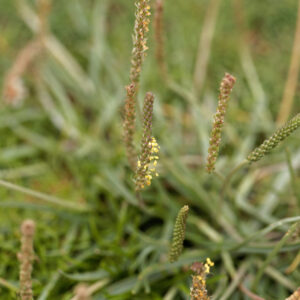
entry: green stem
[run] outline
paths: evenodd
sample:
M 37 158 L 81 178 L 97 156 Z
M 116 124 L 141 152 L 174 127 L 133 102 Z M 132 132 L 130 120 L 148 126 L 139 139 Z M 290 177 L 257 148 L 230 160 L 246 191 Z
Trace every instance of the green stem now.
M 6 280 L 2 278 L 0 278 L 0 286 L 4 287 L 13 292 L 16 293 L 18 292 L 18 288 Z
M 226 179 L 222 174 L 217 171 L 213 171 L 213 175 L 214 173 L 223 183 Z
M 45 202 L 46 203 L 62 207 L 68 209 L 80 212 L 84 212 L 89 211 L 89 208 L 81 204 L 76 203 L 68 202 L 59 198 L 39 192 L 23 187 L 14 184 L 3 180 L 0 180 L 0 185 L 12 190 L 18 191 L 36 198 L 41 200 Z
M 225 180 L 221 189 L 221 196 L 222 200 L 226 194 L 226 192 L 230 184 L 232 177 L 242 168 L 246 165 L 250 163 L 249 162 L 248 160 L 244 160 L 238 165 L 227 175 Z
M 286 218 L 271 224 L 265 228 L 261 230 L 254 233 L 248 237 L 242 242 L 226 250 L 231 252 L 237 250 L 249 243 L 251 241 L 267 234 L 272 231 L 276 228 L 284 225 L 285 224 L 295 222 L 300 222 L 300 216 L 295 217 L 287 218 Z
M 279 251 L 285 244 L 287 241 L 291 236 L 298 228 L 300 224 L 300 222 L 295 222 L 297 223 L 294 223 L 283 237 L 277 244 L 274 248 L 273 251 L 271 251 L 266 259 L 263 263 L 258 272 L 254 280 L 253 286 L 253 290 L 256 290 L 258 284 L 266 268 L 270 263 L 271 261 L 276 255 Z
M 232 299 L 230 298 L 233 292 L 238 288 L 242 281 L 244 276 L 245 276 L 247 269 L 249 266 L 249 262 L 247 261 L 243 262 L 239 268 L 237 272 L 235 270 L 232 259 L 228 252 L 227 253 L 226 251 L 222 253 L 222 259 L 224 263 L 226 269 L 232 279 L 231 283 L 228 287 L 223 293 L 222 298 L 221 296 L 220 300 Z
M 291 179 L 291 185 L 293 192 L 293 193 L 295 197 L 298 201 L 298 212 L 300 208 L 300 194 L 297 185 L 297 177 L 295 173 L 295 171 L 292 165 L 291 155 L 289 150 L 287 147 L 285 150 L 286 154 L 288 167 Z
M 291 273 L 295 270 L 296 270 L 300 263 L 300 250 L 294 259 L 291 264 L 285 271 L 286 274 L 290 274 Z

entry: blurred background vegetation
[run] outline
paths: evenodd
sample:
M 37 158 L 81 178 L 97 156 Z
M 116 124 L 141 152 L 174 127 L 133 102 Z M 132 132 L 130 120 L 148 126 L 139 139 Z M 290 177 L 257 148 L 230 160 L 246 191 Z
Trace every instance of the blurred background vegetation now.
M 189 267 L 192 262 L 203 261 L 208 257 L 216 262 L 208 281 L 208 291 L 216 299 L 248 299 L 238 286 L 240 282 L 265 299 L 284 299 L 296 289 L 300 281 L 299 267 L 287 274 L 286 270 L 293 262 L 300 248 L 299 234 L 282 247 L 261 270 L 263 263 L 291 224 L 291 217 L 298 217 L 300 208 L 299 173 L 300 160 L 299 134 L 295 133 L 281 146 L 260 162 L 239 170 L 226 195 L 221 195 L 223 178 L 206 174 L 204 167 L 213 115 L 216 108 L 219 83 L 226 71 L 238 78 L 229 105 L 217 169 L 224 177 L 258 145 L 274 131 L 290 63 L 296 25 L 298 4 L 296 0 L 275 1 L 271 0 L 213 0 L 165 1 L 165 54 L 172 85 L 162 81 L 155 58 L 155 44 L 152 25 L 148 42 L 149 49 L 142 73 L 139 97 L 140 103 L 146 91 L 152 91 L 156 97 L 154 112 L 154 135 L 161 147 L 160 176 L 142 194 L 146 207 L 140 207 L 134 193 L 133 176 L 128 167 L 122 142 L 122 115 L 125 93 L 124 86 L 128 84 L 134 19 L 134 1 L 122 0 L 53 0 L 49 20 L 50 35 L 46 38 L 46 50 L 24 74 L 24 82 L 27 92 L 22 104 L 12 107 L 1 100 L 0 109 L 0 221 L 0 299 L 16 299 L 19 267 L 16 257 L 20 246 L 19 226 L 26 217 L 36 221 L 35 251 L 37 258 L 34 265 L 33 282 L 36 299 L 71 299 L 74 287 L 80 282 L 99 283 L 92 299 L 189 299 L 190 274 Z M 22 0 L 0 0 L 0 86 L 4 86 L 4 78 L 22 48 L 33 38 L 37 23 L 35 2 Z M 188 220 L 184 253 L 178 262 L 171 264 L 166 262 L 169 242 L 177 212 L 186 203 L 192 211 Z M 195 63 L 203 50 L 209 53 L 202 90 L 194 85 Z M 201 35 L 214 27 L 207 20 L 212 9 L 216 9 L 215 24 L 211 43 L 198 46 Z M 299 112 L 300 88 L 297 84 L 291 116 Z M 259 269 L 264 274 L 257 287 L 252 287 Z M 267 226 L 284 219 L 283 226 Z

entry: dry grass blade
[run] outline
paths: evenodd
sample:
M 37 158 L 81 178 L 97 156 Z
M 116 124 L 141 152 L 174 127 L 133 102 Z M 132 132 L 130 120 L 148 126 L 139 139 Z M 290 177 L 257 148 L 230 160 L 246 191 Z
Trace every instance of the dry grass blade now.
M 218 12 L 220 6 L 221 0 L 211 0 L 209 5 L 207 8 L 206 14 L 202 30 L 200 36 L 195 67 L 194 76 L 194 86 L 196 91 L 200 94 L 202 90 L 205 80 L 207 71 L 207 67 L 209 60 L 211 52 L 211 46 L 216 24 Z
M 285 271 L 286 274 L 289 274 L 293 272 L 297 269 L 300 264 L 300 250 L 298 253 L 291 264 Z
M 279 126 L 285 123 L 288 119 L 292 109 L 293 105 L 294 96 L 295 94 L 298 81 L 299 70 L 300 64 L 300 1 L 298 1 L 298 5 L 297 22 L 292 53 L 288 75 L 285 86 L 284 92 L 279 111 L 277 118 L 277 125 Z

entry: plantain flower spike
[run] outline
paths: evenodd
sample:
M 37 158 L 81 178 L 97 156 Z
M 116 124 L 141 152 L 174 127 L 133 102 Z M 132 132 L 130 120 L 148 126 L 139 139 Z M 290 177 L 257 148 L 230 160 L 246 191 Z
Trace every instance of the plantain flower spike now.
M 186 204 L 180 210 L 177 216 L 174 227 L 173 233 L 173 237 L 171 247 L 169 253 L 169 262 L 173 262 L 177 261 L 182 252 L 183 248 L 183 244 L 185 236 L 186 222 L 188 214 L 189 208 Z
M 33 242 L 33 238 L 35 230 L 35 225 L 34 221 L 30 220 L 25 220 L 21 226 L 21 251 L 18 255 L 18 258 L 21 264 L 20 269 L 20 298 L 23 300 L 33 300 L 33 296 L 32 285 L 31 275 L 33 267 L 32 268 L 32 263 L 34 259 Z
M 150 5 L 149 7 L 150 0 L 136 0 L 135 4 L 136 8 L 133 42 L 133 46 L 131 62 L 130 79 L 131 84 L 126 87 L 125 109 L 124 126 L 124 140 L 126 152 L 130 167 L 134 172 L 136 169 L 136 152 L 134 144 L 135 125 L 136 117 L 136 99 L 138 91 L 138 85 L 143 62 L 147 48 L 147 40 L 146 35 L 149 30 L 150 17 Z
M 132 55 L 130 75 L 130 79 L 132 83 L 134 83 L 136 87 L 139 81 L 140 74 L 142 65 L 147 49 L 148 49 L 147 44 L 147 39 L 146 35 L 149 30 L 149 26 L 150 20 L 149 16 L 151 15 L 150 10 L 150 0 L 138 0 L 135 2 L 136 10 L 136 18 L 134 28 L 133 46 Z
M 135 104 L 135 90 L 134 83 L 130 85 L 126 86 L 126 94 L 127 94 L 125 102 L 125 111 L 124 109 L 125 116 L 123 125 L 124 131 L 124 141 L 126 150 L 126 154 L 128 159 L 129 164 L 132 170 L 136 170 L 136 151 L 134 145 L 135 119 L 136 121 Z
M 300 298 L 300 286 L 292 295 L 285 299 L 286 300 L 299 300 Z
M 153 176 L 159 176 L 156 170 L 157 162 L 159 158 L 158 154 L 160 148 L 156 140 L 152 135 L 152 122 L 153 110 L 154 96 L 152 93 L 148 92 L 145 97 L 144 101 L 143 114 L 143 135 L 141 143 L 141 154 L 139 159 L 137 165 L 135 180 L 136 190 L 138 191 L 143 189 L 147 186 L 151 185 L 151 183 Z
M 7 104 L 14 106 L 20 105 L 24 99 L 26 95 L 26 90 L 23 81 L 23 76 L 27 73 L 30 68 L 36 61 L 41 55 L 45 47 L 44 43 L 47 33 L 47 27 L 49 14 L 51 9 L 50 0 L 37 0 L 37 12 L 40 23 L 39 29 L 36 35 L 33 40 L 29 41 L 20 51 L 17 56 L 12 66 L 6 75 L 4 79 L 3 92 L 3 98 Z
M 206 278 L 209 273 L 210 273 L 210 268 L 215 265 L 214 264 L 210 259 L 211 258 L 207 258 L 205 264 L 198 262 L 194 263 L 191 267 L 191 271 L 192 270 L 194 274 L 192 276 L 192 286 L 190 290 L 190 292 L 191 300 L 209 300 L 208 292 L 206 288 Z
M 89 289 L 87 285 L 82 283 L 75 287 L 75 297 L 72 298 L 72 300 L 91 300 Z
M 23 79 L 23 75 L 27 72 L 29 68 L 34 62 L 38 56 L 41 52 L 42 46 L 39 39 L 35 39 L 29 42 L 28 42 L 26 46 L 21 49 L 16 58 L 12 66 L 6 75 L 4 79 L 3 92 L 3 97 L 6 103 L 13 106 L 17 106 L 21 104 L 24 99 L 26 95 L 26 90 L 24 86 Z
M 215 165 L 218 155 L 220 146 L 221 138 L 221 133 L 225 118 L 226 111 L 232 89 L 236 81 L 235 77 L 225 72 L 225 75 L 221 82 L 220 89 L 218 105 L 216 114 L 214 116 L 214 122 L 211 134 L 210 145 L 208 151 L 207 163 L 206 168 L 207 172 L 210 173 L 215 170 Z
M 299 112 L 296 116 L 289 121 L 282 127 L 275 131 L 275 132 L 270 138 L 266 140 L 258 147 L 254 150 L 248 155 L 247 160 L 250 162 L 255 162 L 259 160 L 269 153 L 272 150 L 282 141 L 285 139 L 295 131 L 300 125 L 300 114 Z

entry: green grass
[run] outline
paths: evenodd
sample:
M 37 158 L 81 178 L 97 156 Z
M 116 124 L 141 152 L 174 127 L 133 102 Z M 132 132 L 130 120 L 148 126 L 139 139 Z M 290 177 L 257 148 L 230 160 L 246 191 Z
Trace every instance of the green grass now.
M 162 82 L 154 57 L 153 29 L 150 30 L 149 49 L 142 74 L 139 98 L 141 103 L 145 91 L 151 91 L 156 95 L 153 126 L 154 135 L 161 147 L 159 166 L 160 176 L 142 194 L 146 207 L 140 207 L 134 192 L 133 175 L 129 170 L 122 141 L 122 111 L 129 74 L 134 10 L 133 1 L 121 0 L 73 1 L 54 1 L 50 20 L 52 33 L 65 48 L 56 48 L 57 42 L 50 44 L 39 72 L 42 79 L 39 86 L 34 77 L 32 68 L 25 77 L 28 94 L 22 107 L 8 108 L 1 100 L 0 121 L 0 294 L 3 299 L 17 299 L 19 265 L 16 256 L 20 248 L 20 224 L 26 218 L 35 219 L 37 226 L 34 244 L 37 258 L 34 265 L 33 280 L 35 299 L 71 299 L 74 286 L 80 282 L 92 283 L 101 282 L 92 299 L 189 299 L 190 273 L 188 269 L 191 263 L 211 258 L 216 264 L 207 280 L 209 293 L 217 299 L 248 299 L 236 286 L 237 274 L 244 274 L 241 280 L 251 290 L 255 281 L 257 294 L 266 299 L 285 299 L 300 283 L 300 268 L 289 274 L 284 273 L 300 250 L 299 234 L 283 242 L 281 238 L 294 223 L 300 220 L 299 175 L 300 158 L 299 145 L 299 132 L 294 133 L 285 143 L 259 162 L 240 169 L 233 177 L 222 197 L 223 179 L 205 172 L 205 163 L 213 115 L 217 104 L 217 95 L 219 83 L 225 71 L 232 73 L 237 79 L 227 113 L 217 170 L 224 178 L 257 146 L 276 129 L 275 123 L 288 69 L 297 12 L 297 0 L 275 1 L 244 0 L 246 24 L 249 32 L 248 45 L 258 78 L 248 75 L 249 60 L 241 54 L 231 1 L 222 1 L 212 44 L 204 88 L 199 98 L 193 90 L 193 75 L 198 42 L 206 11 L 208 1 L 166 1 L 165 10 L 167 63 L 170 77 L 178 85 L 170 87 Z M 0 84 L 21 47 L 32 37 L 31 27 L 33 18 L 24 16 L 25 8 L 34 2 L 2 0 L 0 6 L 1 35 L 0 40 Z M 168 248 L 176 215 L 183 205 L 190 205 L 184 252 L 177 263 L 167 263 Z M 299 112 L 299 88 L 295 96 L 294 115 Z

